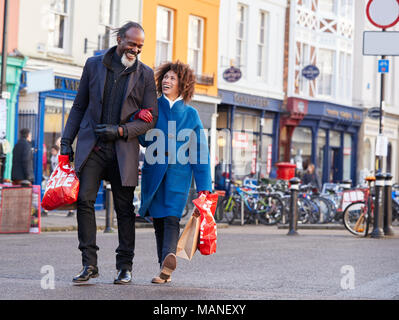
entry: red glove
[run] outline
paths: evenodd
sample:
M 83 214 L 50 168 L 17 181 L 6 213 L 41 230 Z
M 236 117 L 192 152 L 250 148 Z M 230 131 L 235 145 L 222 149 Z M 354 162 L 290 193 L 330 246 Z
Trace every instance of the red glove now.
M 152 108 L 148 108 L 150 109 L 143 109 L 141 110 L 135 115 L 134 120 L 140 119 L 148 123 L 151 123 L 153 121 L 153 117 L 151 112 L 152 110 Z

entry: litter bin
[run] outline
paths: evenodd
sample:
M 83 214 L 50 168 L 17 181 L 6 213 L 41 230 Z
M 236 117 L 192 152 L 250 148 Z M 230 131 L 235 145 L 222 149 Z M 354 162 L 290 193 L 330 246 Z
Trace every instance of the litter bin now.
M 282 162 L 280 163 L 276 163 L 277 171 L 277 179 L 280 180 L 284 180 L 288 181 L 295 177 L 295 172 L 296 166 L 297 165 L 286 162 Z

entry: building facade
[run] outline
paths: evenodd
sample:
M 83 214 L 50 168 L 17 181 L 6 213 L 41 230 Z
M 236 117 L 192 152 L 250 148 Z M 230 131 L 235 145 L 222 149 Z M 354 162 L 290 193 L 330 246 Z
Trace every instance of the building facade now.
M 284 98 L 283 77 L 284 55 L 284 33 L 285 13 L 287 1 L 261 0 L 221 0 L 220 12 L 218 87 L 220 96 L 222 100 L 218 107 L 217 128 L 218 132 L 217 147 L 217 159 L 219 183 L 222 189 L 223 177 L 230 176 L 234 179 L 243 179 L 249 176 L 265 178 L 270 175 L 273 164 L 277 161 L 278 151 L 278 137 L 281 106 Z M 239 75 L 234 77 L 234 72 Z
M 217 90 L 218 54 L 219 4 L 219 0 L 193 0 L 189 1 L 171 0 L 144 0 L 142 4 L 142 23 L 146 33 L 146 40 L 145 49 L 142 54 L 142 61 L 148 65 L 155 68 L 164 62 L 179 60 L 190 65 L 196 73 L 196 82 L 195 95 L 191 104 L 198 111 L 204 126 L 208 131 L 211 167 L 215 167 L 216 153 L 216 130 L 217 106 L 220 101 Z
M 352 105 L 353 66 L 354 56 L 354 10 L 355 6 L 353 0 L 291 0 L 287 10 L 284 85 L 287 95 L 283 106 L 284 114 L 281 118 L 280 124 L 279 161 L 295 163 L 299 172 L 304 171 L 309 163 L 314 163 L 319 177 L 322 182 L 339 182 L 346 179 L 351 179 L 355 185 L 357 181 L 357 167 L 359 132 L 363 117 L 362 109 Z
M 363 56 L 362 52 L 363 40 L 363 31 L 382 31 L 370 23 L 366 16 L 366 2 L 358 1 L 355 8 L 356 15 L 355 52 L 355 67 L 357 71 L 354 76 L 353 99 L 353 104 L 364 110 L 364 121 L 361 130 L 359 145 L 361 156 L 358 161 L 359 175 L 360 180 L 370 173 L 375 173 L 376 169 L 376 157 L 375 159 L 377 137 L 379 134 L 379 117 L 373 116 L 370 110 L 380 107 L 381 89 L 381 74 L 378 73 L 378 60 L 382 58 L 379 56 Z M 386 56 L 390 63 L 389 72 L 385 74 L 383 108 L 382 131 L 388 142 L 387 151 L 387 156 L 383 158 L 382 167 L 383 172 L 388 172 L 392 174 L 394 183 L 399 181 L 399 163 L 394 160 L 398 157 L 399 139 L 398 135 L 399 131 L 399 94 L 397 89 L 399 78 L 399 73 L 398 58 L 393 56 Z M 386 31 L 399 31 L 399 26 L 397 25 Z

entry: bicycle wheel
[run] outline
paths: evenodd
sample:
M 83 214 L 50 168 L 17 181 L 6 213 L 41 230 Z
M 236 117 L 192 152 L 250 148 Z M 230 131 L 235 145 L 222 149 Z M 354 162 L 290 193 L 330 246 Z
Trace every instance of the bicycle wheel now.
M 236 217 L 236 213 L 238 204 L 237 203 L 234 199 L 235 198 L 228 198 L 223 200 L 221 205 L 223 212 L 223 217 L 226 219 L 227 223 L 232 224 Z
M 360 236 L 366 236 L 368 232 L 367 224 L 367 219 L 369 219 L 368 209 L 365 202 L 357 202 L 349 205 L 345 208 L 343 215 L 343 220 L 345 228 L 350 232 L 355 235 Z
M 330 203 L 327 199 L 324 198 L 319 196 L 314 196 L 316 197 L 312 197 L 311 201 L 315 202 L 319 208 L 319 221 L 316 222 L 323 223 L 328 223 L 330 220 L 332 209 Z
M 223 221 L 224 217 L 224 201 L 227 199 L 225 198 L 219 203 L 218 204 L 215 213 L 214 217 L 216 222 L 219 223 Z
M 312 221 L 314 220 L 313 215 L 313 210 L 315 210 L 314 205 L 316 204 L 312 204 L 308 199 L 302 197 L 298 197 L 297 201 L 298 215 L 298 222 L 303 223 L 301 224 L 313 223 Z
M 265 225 L 273 225 L 277 223 L 282 219 L 284 212 L 284 204 L 280 197 L 273 195 L 266 195 L 259 200 L 257 211 L 258 218 L 261 223 Z

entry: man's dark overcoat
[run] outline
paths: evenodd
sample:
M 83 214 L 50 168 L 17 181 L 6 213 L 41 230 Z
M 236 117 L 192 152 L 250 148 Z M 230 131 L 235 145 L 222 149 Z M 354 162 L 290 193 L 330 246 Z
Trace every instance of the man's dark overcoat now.
M 158 116 L 156 89 L 153 70 L 138 60 L 137 69 L 129 75 L 120 114 L 120 125 L 124 125 L 128 132 L 126 140 L 120 138 L 114 142 L 123 186 L 138 186 L 138 165 L 139 147 L 138 136 L 144 134 L 155 126 Z M 103 105 L 104 89 L 107 73 L 107 66 L 109 66 L 112 55 L 115 51 L 115 46 L 103 55 L 89 58 L 85 64 L 78 92 L 73 105 L 64 131 L 63 138 L 72 141 L 78 136 L 76 148 L 75 163 L 75 170 L 79 173 L 82 169 L 90 153 L 96 144 L 97 138 L 94 131 L 97 124 L 101 124 L 101 118 Z M 140 120 L 133 120 L 133 114 L 144 108 L 152 108 L 153 120 L 150 124 Z

